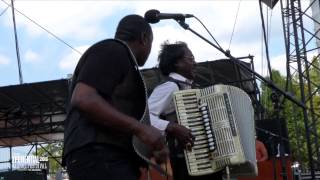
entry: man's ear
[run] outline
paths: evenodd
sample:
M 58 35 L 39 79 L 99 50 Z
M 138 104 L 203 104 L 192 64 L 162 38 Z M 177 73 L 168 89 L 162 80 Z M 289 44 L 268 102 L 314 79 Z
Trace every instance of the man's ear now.
M 147 43 L 147 33 L 143 32 L 142 32 L 140 36 L 140 41 L 142 45 L 146 45 Z
M 179 71 L 180 73 L 180 69 L 181 69 L 183 65 L 181 63 L 179 59 L 178 59 L 176 63 L 174 65 L 176 71 L 178 72 Z

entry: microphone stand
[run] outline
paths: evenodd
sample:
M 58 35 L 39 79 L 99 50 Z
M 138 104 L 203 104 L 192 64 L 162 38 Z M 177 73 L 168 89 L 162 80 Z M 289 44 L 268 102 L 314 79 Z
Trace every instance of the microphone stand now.
M 306 108 L 306 106 L 294 98 L 293 96 L 286 92 L 282 90 L 278 87 L 271 81 L 267 79 L 266 79 L 262 76 L 248 67 L 241 63 L 241 61 L 240 61 L 231 55 L 229 50 L 226 50 L 226 51 L 214 44 L 201 35 L 190 28 L 188 24 L 186 24 L 184 20 L 177 20 L 177 21 L 180 25 L 182 27 L 185 29 L 190 31 L 208 43 L 221 52 L 227 57 L 231 60 L 236 64 L 254 75 L 256 77 L 265 83 L 266 85 L 275 90 L 285 97 L 293 102 L 302 108 Z
M 284 147 L 284 143 L 282 137 L 282 132 L 281 123 L 282 119 L 280 119 L 280 111 L 282 108 L 280 104 L 280 97 L 278 93 L 276 92 L 272 92 L 271 97 L 272 102 L 273 102 L 275 113 L 275 117 L 277 121 L 277 128 L 280 138 L 279 137 L 279 142 L 278 146 L 279 146 L 278 152 L 280 157 L 281 170 L 281 174 L 283 178 L 283 180 L 287 180 L 288 179 L 286 171 L 286 159 L 284 158 L 285 154 L 284 151 L 285 151 Z
M 282 95 L 286 98 L 290 100 L 300 107 L 304 109 L 306 109 L 306 106 L 302 103 L 297 100 L 291 95 L 278 87 L 271 81 L 265 78 L 253 70 L 246 66 L 237 59 L 231 55 L 230 50 L 226 50 L 226 51 L 223 49 L 214 44 L 198 33 L 189 27 L 189 25 L 185 23 L 185 19 L 179 19 L 181 20 L 176 20 L 180 25 L 180 26 L 186 30 L 188 30 L 202 39 L 215 48 L 221 52 L 227 57 L 240 67 L 241 67 L 251 73 L 256 77 L 259 79 L 272 89 L 278 95 Z M 287 180 L 287 177 L 285 173 L 285 167 L 283 167 L 285 162 L 282 159 L 282 171 L 281 173 L 284 179 L 285 180 Z M 282 139 L 280 139 L 280 156 L 283 155 L 283 151 L 281 154 L 282 143 Z M 275 115 L 278 116 L 279 112 Z

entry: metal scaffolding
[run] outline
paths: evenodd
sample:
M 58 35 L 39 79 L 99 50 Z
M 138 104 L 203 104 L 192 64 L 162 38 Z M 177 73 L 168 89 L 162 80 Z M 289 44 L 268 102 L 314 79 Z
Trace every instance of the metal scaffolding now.
M 13 164 L 12 157 L 12 147 L 25 146 L 32 146 L 28 154 L 29 154 L 34 146 L 37 154 L 37 146 L 39 146 L 47 152 L 49 158 L 54 158 L 59 164 L 60 162 L 59 158 L 53 157 L 42 144 L 49 144 L 63 141 L 64 124 L 68 95 L 68 86 L 69 80 L 65 79 L 55 80 L 50 81 L 0 87 L 0 148 L 10 148 L 9 157 L 4 162 L 1 158 L 0 164 L 5 165 L 9 165 L 7 170 L 11 171 L 13 170 L 12 165 Z
M 9 147 L 30 144 L 36 142 L 49 142 L 63 139 L 64 122 L 66 111 L 66 107 L 68 92 L 68 80 L 64 79 L 60 80 L 55 80 L 51 81 L 34 83 L 18 85 L 2 87 L 0 89 L 0 146 Z
M 316 35 L 319 30 L 307 30 L 313 27 L 313 23 L 320 24 L 317 20 L 312 17 L 311 12 L 311 7 L 316 0 L 311 1 L 306 7 L 302 6 L 300 0 L 281 0 L 281 9 L 283 24 L 284 36 L 286 49 L 287 69 L 287 91 L 294 92 L 294 86 L 298 84 L 299 94 L 295 94 L 305 106 L 301 111 L 303 115 L 302 117 L 304 128 L 304 132 L 297 131 L 298 147 L 306 147 L 309 165 L 303 168 L 309 169 L 311 173 L 312 179 L 315 179 L 315 171 L 320 169 L 319 162 L 320 159 L 318 138 L 320 133 L 316 131 L 319 124 L 320 115 L 315 103 L 315 97 L 319 95 L 320 82 L 310 78 L 310 71 L 315 72 L 320 76 L 319 59 L 319 48 L 316 44 L 315 41 L 320 39 Z M 298 107 L 293 106 L 293 113 L 296 115 Z M 297 118 L 293 121 L 302 121 L 298 116 L 293 116 Z M 305 139 L 305 141 L 301 141 L 301 139 Z

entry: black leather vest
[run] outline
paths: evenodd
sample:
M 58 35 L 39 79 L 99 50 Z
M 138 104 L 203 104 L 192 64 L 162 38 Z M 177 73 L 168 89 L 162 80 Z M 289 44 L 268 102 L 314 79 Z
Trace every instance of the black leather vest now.
M 66 155 L 70 152 L 91 143 L 105 144 L 118 147 L 130 153 L 134 153 L 131 142 L 132 136 L 121 133 L 110 128 L 101 127 L 101 125 L 94 124 L 90 119 L 84 116 L 76 109 L 71 109 L 67 115 L 66 126 L 69 126 L 65 130 L 65 144 L 64 155 Z M 126 76 L 120 84 L 118 84 L 112 94 L 110 102 L 115 108 L 122 112 L 139 120 L 142 118 L 146 104 L 146 98 L 145 93 L 144 83 L 139 73 L 139 71 L 134 58 L 128 46 L 124 43 L 118 40 L 109 40 L 122 44 L 124 48 L 126 48 L 130 61 L 132 68 L 130 68 Z M 71 88 L 72 90 L 74 85 L 72 85 Z

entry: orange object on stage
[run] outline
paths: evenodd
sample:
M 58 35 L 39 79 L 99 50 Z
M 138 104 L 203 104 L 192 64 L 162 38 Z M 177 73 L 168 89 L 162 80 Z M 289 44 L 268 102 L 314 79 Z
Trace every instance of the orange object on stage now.
M 277 180 L 283 180 L 283 178 L 281 174 L 281 165 L 280 158 L 273 158 L 266 161 L 257 163 L 258 167 L 258 176 L 254 177 L 248 177 L 237 178 L 237 180 L 275 180 L 275 176 Z M 152 180 L 173 180 L 173 178 L 171 177 L 162 176 L 160 173 L 155 170 L 151 168 L 150 172 L 149 173 L 151 177 Z M 291 166 L 292 162 L 290 157 L 286 157 L 285 159 L 286 163 L 286 170 L 287 180 L 291 180 L 293 179 Z M 140 179 L 141 180 L 147 180 L 148 175 L 147 170 L 143 169 L 142 171 L 142 175 Z M 171 172 L 170 164 L 168 162 L 168 171 Z
M 275 176 L 277 180 L 283 180 L 283 176 L 281 174 L 281 163 L 280 158 L 273 158 L 263 162 L 258 162 L 258 176 L 250 178 L 238 178 L 238 180 L 275 180 Z M 292 178 L 291 160 L 290 157 L 286 157 L 285 159 L 286 163 L 286 172 L 287 178 L 288 180 L 292 180 L 293 176 Z M 274 160 L 275 162 L 272 161 Z M 274 172 L 275 170 L 275 174 Z
M 161 167 L 162 169 L 166 171 L 169 175 L 168 177 L 160 174 L 158 171 L 150 167 L 150 169 L 148 173 L 147 169 L 141 169 L 141 172 L 142 174 L 139 180 L 148 180 L 148 176 L 150 176 L 152 180 L 173 180 L 172 173 L 171 165 L 170 164 L 169 159 L 166 164 L 162 164 Z
M 173 178 L 174 177 L 170 176 L 169 177 L 161 175 L 160 173 L 153 169 L 151 169 L 149 173 L 151 177 L 152 180 L 173 180 Z M 142 177 L 141 175 L 140 180 L 148 180 L 148 173 L 146 169 L 144 169 L 140 172 L 142 172 Z

